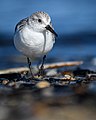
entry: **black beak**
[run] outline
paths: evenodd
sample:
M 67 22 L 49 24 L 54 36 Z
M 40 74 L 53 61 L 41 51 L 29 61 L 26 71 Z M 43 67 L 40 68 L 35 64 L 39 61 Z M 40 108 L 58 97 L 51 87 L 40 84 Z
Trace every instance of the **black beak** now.
M 54 31 L 50 25 L 47 25 L 45 28 L 55 35 L 57 37 L 58 37 L 57 33 Z

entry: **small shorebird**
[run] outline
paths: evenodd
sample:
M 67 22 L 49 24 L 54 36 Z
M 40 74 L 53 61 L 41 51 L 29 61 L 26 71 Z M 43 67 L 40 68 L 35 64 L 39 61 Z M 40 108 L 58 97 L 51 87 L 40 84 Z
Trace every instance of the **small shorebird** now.
M 31 70 L 31 66 L 30 57 L 31 59 L 43 57 L 43 60 L 39 71 L 40 75 L 42 70 L 43 70 L 43 66 L 45 58 L 46 58 L 46 54 L 52 49 L 53 45 L 55 42 L 55 38 L 57 35 L 52 26 L 51 20 L 50 16 L 46 13 L 41 11 L 34 13 L 30 16 L 24 19 L 23 19 L 18 23 L 17 24 L 15 28 L 14 41 L 15 46 L 17 49 L 18 50 L 26 56 L 27 58 L 28 63 L 30 71 L 32 75 L 32 77 L 34 77 L 32 72 Z

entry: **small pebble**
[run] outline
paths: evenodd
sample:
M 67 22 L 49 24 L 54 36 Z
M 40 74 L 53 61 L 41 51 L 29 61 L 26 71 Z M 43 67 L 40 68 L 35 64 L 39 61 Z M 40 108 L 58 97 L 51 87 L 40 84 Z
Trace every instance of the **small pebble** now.
M 46 76 L 52 76 L 50 77 L 55 76 L 57 75 L 57 69 L 51 69 L 53 70 L 49 70 L 46 74 Z
M 10 81 L 6 79 L 2 81 L 2 84 L 5 85 Z
M 76 79 L 71 76 L 66 74 L 66 76 L 65 74 L 62 80 L 74 80 Z
M 37 83 L 36 86 L 38 88 L 45 88 L 50 86 L 50 83 L 46 81 L 41 81 Z
M 70 80 L 71 78 L 71 76 L 69 75 L 65 75 L 65 78 Z
M 8 86 L 13 87 L 15 86 L 15 82 L 10 82 L 8 85 Z

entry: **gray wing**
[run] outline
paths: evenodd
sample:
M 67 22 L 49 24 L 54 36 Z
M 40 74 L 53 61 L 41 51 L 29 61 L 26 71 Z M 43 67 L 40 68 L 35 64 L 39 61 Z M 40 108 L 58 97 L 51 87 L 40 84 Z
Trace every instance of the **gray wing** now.
M 52 38 L 54 39 L 52 39 L 54 42 L 55 43 L 56 36 L 52 33 Z M 50 24 L 50 25 L 54 31 L 54 29 L 51 21 Z
M 23 19 L 19 22 L 18 22 L 15 28 L 15 32 L 21 30 L 28 22 L 28 17 Z

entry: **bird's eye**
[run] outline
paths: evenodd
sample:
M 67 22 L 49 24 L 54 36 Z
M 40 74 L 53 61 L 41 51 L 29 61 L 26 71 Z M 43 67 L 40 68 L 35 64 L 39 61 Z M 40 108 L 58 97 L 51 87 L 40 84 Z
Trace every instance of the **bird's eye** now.
M 38 22 L 41 23 L 43 21 L 40 19 L 38 19 Z

